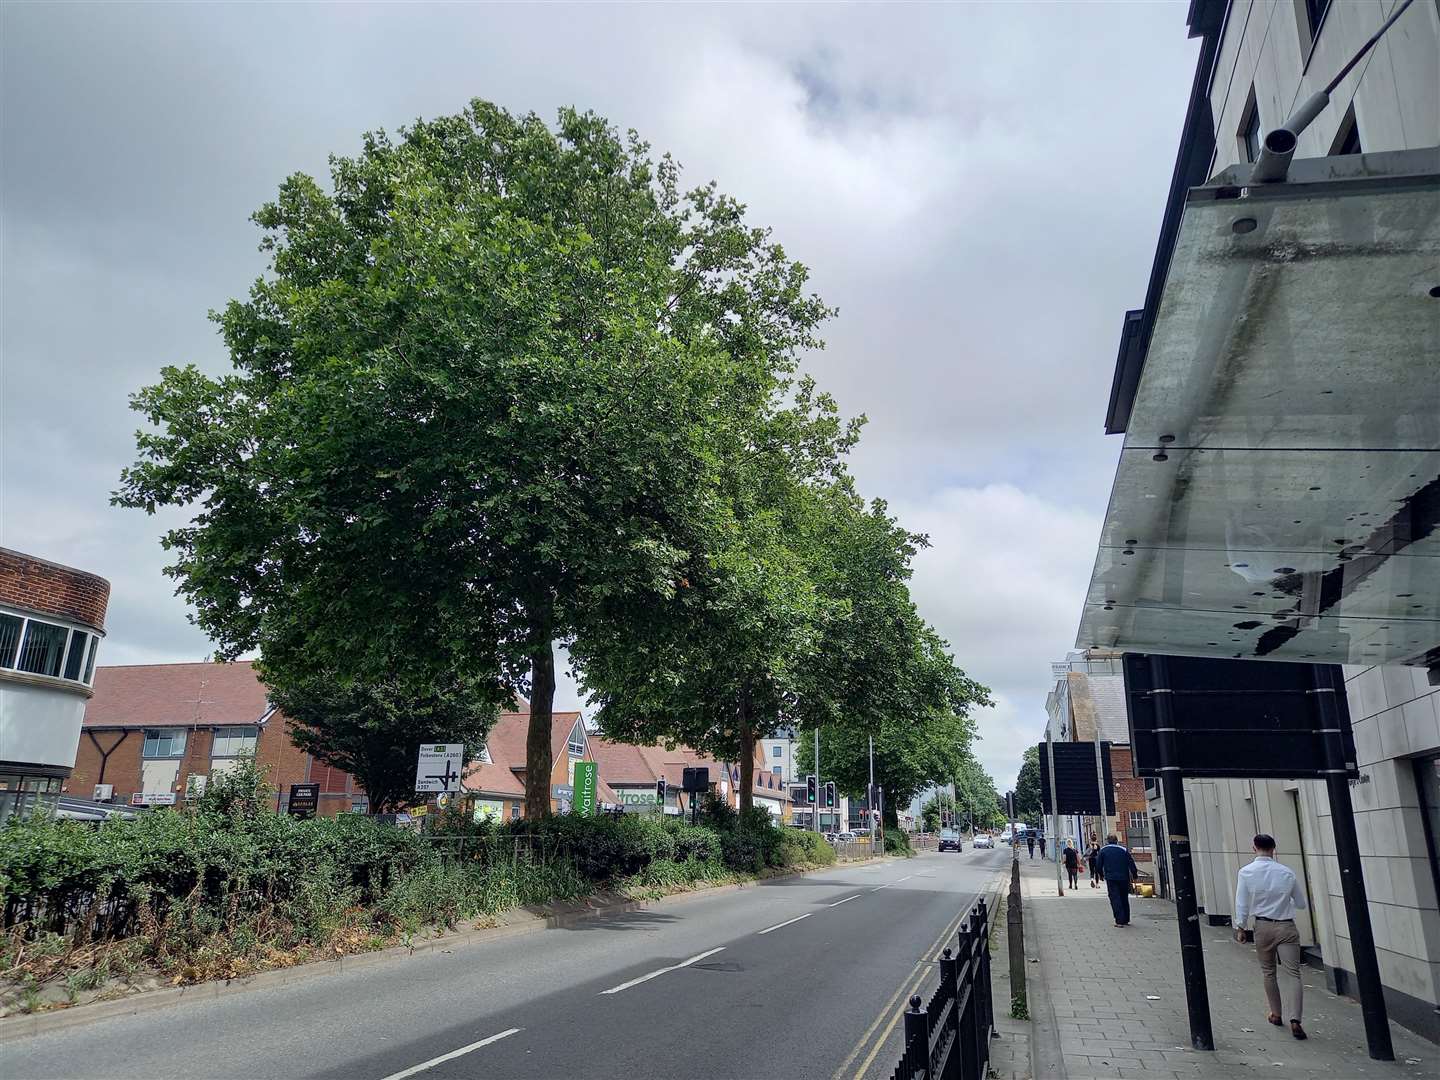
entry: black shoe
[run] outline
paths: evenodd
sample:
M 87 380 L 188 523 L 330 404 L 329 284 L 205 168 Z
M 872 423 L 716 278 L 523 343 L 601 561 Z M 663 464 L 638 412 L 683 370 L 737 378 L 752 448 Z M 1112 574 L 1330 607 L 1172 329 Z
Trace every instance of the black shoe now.
M 1307 1034 L 1304 1030 L 1299 1020 L 1291 1020 L 1290 1025 L 1292 1036 L 1298 1040 L 1304 1040 L 1308 1038 Z

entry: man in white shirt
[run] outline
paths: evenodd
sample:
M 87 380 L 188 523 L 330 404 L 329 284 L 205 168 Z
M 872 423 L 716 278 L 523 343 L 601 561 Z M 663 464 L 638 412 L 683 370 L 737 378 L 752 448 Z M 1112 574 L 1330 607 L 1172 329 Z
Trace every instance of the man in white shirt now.
M 1286 974 L 1287 988 L 1292 987 L 1288 1017 L 1292 1035 L 1297 1039 L 1308 1038 L 1301 1024 L 1303 996 L 1303 985 L 1300 972 L 1300 937 L 1294 921 L 1295 911 L 1307 908 L 1303 890 L 1294 872 L 1274 859 L 1275 839 L 1261 832 L 1252 839 L 1257 858 L 1239 870 L 1233 923 L 1237 942 L 1244 943 L 1246 921 L 1253 916 L 1255 923 L 1254 937 L 1269 1009 L 1268 1021 L 1275 1026 L 1283 1026 L 1281 993 L 1276 974 L 1277 957 Z

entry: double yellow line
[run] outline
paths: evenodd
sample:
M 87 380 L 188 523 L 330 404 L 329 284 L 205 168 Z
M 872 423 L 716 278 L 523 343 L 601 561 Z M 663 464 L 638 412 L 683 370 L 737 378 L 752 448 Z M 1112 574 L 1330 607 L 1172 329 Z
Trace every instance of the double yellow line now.
M 956 934 L 960 924 L 970 913 L 973 902 L 962 909 L 925 951 L 921 959 L 902 978 L 898 988 L 881 1009 L 878 1015 L 833 1075 L 832 1080 L 843 1080 L 848 1076 L 858 1080 L 865 1075 L 900 1020 L 904 1010 L 896 1011 L 897 1004 L 916 994 L 929 975 L 946 942 Z M 851 1067 L 882 1023 L 885 1025 L 862 1061 L 851 1073 Z

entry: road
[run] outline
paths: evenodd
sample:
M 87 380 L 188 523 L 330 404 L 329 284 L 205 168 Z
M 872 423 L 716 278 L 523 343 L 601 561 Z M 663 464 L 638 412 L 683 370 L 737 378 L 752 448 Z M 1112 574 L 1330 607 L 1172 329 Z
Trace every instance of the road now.
M 900 1012 L 909 993 L 931 991 L 937 978 L 935 959 L 978 892 L 997 879 L 1009 852 L 967 850 L 846 867 L 590 920 L 579 924 L 411 956 L 284 986 L 210 999 L 8 1042 L 0 1048 L 0 1075 L 16 1080 L 55 1078 L 402 1080 L 454 1080 L 471 1077 L 599 1080 L 674 1077 L 888 1078 L 900 1053 Z

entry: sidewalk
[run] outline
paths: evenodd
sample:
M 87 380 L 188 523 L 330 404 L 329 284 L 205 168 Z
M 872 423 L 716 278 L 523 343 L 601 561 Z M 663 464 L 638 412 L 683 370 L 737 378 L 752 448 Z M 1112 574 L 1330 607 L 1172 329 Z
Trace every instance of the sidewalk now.
M 1357 1003 L 1327 992 L 1321 971 L 1304 968 L 1306 1042 L 1293 1039 L 1287 1029 L 1268 1025 L 1260 974 L 1252 946 L 1237 946 L 1226 927 L 1202 926 L 1215 1052 L 1191 1050 L 1174 904 L 1164 900 L 1132 897 L 1132 923 L 1125 929 L 1115 928 L 1104 889 L 1091 889 L 1082 875 L 1080 888 L 1058 897 L 1053 863 L 1021 858 L 1030 1008 L 1033 1024 L 1032 1064 L 1035 1078 L 1109 1077 L 1183 1080 L 1272 1076 L 1316 1078 L 1426 1078 L 1440 1075 L 1440 1048 L 1391 1023 L 1396 1062 L 1375 1062 L 1367 1057 L 1362 1017 Z

